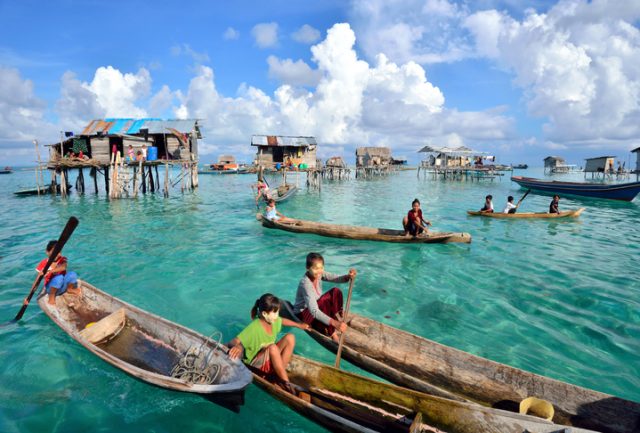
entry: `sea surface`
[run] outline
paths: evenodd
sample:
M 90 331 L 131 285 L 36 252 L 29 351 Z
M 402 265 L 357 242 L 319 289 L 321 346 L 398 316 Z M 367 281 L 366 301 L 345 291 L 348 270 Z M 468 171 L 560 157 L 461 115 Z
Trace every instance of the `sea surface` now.
M 424 216 L 433 223 L 433 230 L 470 232 L 472 244 L 406 245 L 334 239 L 265 229 L 255 219 L 256 210 L 250 185 L 256 180 L 254 175 L 200 176 L 200 188 L 194 193 L 173 192 L 168 199 L 155 195 L 112 201 L 93 193 L 89 183 L 86 196 L 16 198 L 11 192 L 34 183 L 33 171 L 20 171 L 0 177 L 0 322 L 14 317 L 34 280 L 36 263 L 43 258 L 46 241 L 57 238 L 69 217 L 75 214 L 81 222 L 64 250 L 72 269 L 92 284 L 128 302 L 207 335 L 220 330 L 229 341 L 249 322 L 249 312 L 256 298 L 267 292 L 292 300 L 305 268 L 305 257 L 310 251 L 322 252 L 329 272 L 344 273 L 351 267 L 357 268 L 351 310 L 425 337 L 500 362 L 640 402 L 640 198 L 631 203 L 585 199 L 561 198 L 560 209 L 587 208 L 578 220 L 497 220 L 467 216 L 466 209 L 480 209 L 486 194 L 493 194 L 496 209 L 500 210 L 509 194 L 519 198 L 524 192 L 506 176 L 491 182 L 447 182 L 416 176 L 416 171 L 405 171 L 382 178 L 323 182 L 321 191 L 306 188 L 303 175 L 298 180 L 302 191 L 277 208 L 287 216 L 337 223 L 398 228 L 414 197 L 421 199 Z M 194 395 L 167 391 L 136 380 L 100 360 L 71 339 L 40 310 L 34 299 L 20 324 L 0 329 L 0 432 L 6 432 L 316 432 L 325 431 L 251 384 L 246 391 L 246 403 L 237 414 Z M 331 364 L 334 356 L 296 329 L 296 353 Z M 521 211 L 547 211 L 551 197 L 531 194 L 522 202 Z M 542 169 L 529 169 L 515 174 L 542 176 Z M 272 176 L 267 179 L 275 186 L 281 178 Z M 344 369 L 360 371 L 343 361 Z

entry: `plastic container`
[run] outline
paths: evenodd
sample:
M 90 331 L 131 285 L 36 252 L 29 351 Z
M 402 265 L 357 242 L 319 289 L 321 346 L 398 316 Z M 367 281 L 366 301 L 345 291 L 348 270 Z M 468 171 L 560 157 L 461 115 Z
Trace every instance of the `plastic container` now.
M 148 147 L 147 152 L 147 161 L 154 161 L 158 159 L 158 148 L 154 146 L 150 146 L 152 147 Z
M 275 170 L 280 170 L 282 166 L 281 163 L 276 163 L 275 168 L 277 169 Z

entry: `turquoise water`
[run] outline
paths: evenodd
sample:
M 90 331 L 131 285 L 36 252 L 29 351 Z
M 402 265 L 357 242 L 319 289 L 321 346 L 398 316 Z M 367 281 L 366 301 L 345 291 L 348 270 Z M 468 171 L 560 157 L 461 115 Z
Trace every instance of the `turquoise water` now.
M 256 222 L 250 186 L 256 179 L 250 175 L 201 176 L 197 193 L 109 202 L 101 195 L 71 196 L 67 201 L 51 197 L 14 198 L 11 192 L 33 181 L 32 171 L 0 176 L 0 201 L 3 211 L 0 232 L 0 322 L 13 318 L 32 283 L 47 240 L 57 238 L 69 215 L 76 215 L 81 223 L 64 250 L 72 268 L 88 281 L 119 298 L 208 335 L 218 329 L 230 340 L 248 322 L 249 308 L 264 291 L 292 299 L 309 251 L 323 252 L 329 271 L 341 273 L 354 266 L 359 271 L 352 301 L 352 310 L 426 337 L 504 363 L 630 399 L 640 400 L 640 204 L 563 198 L 561 209 L 587 207 L 579 220 L 523 220 L 505 221 L 468 217 L 464 210 L 480 208 L 485 194 L 494 194 L 496 208 L 501 208 L 508 194 L 519 197 L 523 191 L 507 179 L 485 183 L 440 182 L 416 177 L 414 170 L 379 179 L 324 182 L 321 192 L 304 189 L 278 209 L 286 215 L 308 219 L 374 226 L 398 227 L 414 196 L 421 199 L 425 215 L 437 231 L 467 231 L 474 237 L 471 244 L 431 245 L 400 245 L 342 240 L 268 230 Z M 51 322 L 33 302 L 18 326 L 0 329 L 0 432 L 148 431 L 153 432 L 242 432 L 253 431 L 316 432 L 324 431 L 251 384 L 238 415 L 196 396 L 171 392 L 140 383 L 90 354 Z M 334 357 L 296 329 L 298 354 L 331 363 Z M 531 194 L 524 200 L 522 211 L 545 211 L 551 198 Z M 525 175 L 541 175 L 541 171 L 527 170 Z M 346 362 L 344 368 L 359 371 Z

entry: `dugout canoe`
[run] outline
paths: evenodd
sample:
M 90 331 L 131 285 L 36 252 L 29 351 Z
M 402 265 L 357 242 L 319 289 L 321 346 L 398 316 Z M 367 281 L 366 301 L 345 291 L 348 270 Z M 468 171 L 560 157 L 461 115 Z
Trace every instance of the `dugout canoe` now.
M 468 214 L 472 216 L 477 216 L 494 218 L 505 219 L 543 219 L 566 218 L 574 218 L 579 217 L 586 208 L 579 208 L 579 209 L 563 211 L 559 213 L 546 213 L 520 212 L 513 214 L 508 214 L 496 212 L 490 213 L 475 211 L 467 211 Z
M 288 376 L 296 391 L 296 395 L 286 391 L 260 374 L 253 374 L 255 383 L 294 410 L 332 431 L 345 432 L 379 432 L 390 433 L 399 432 L 498 433 L 547 433 L 563 431 L 564 427 L 534 416 L 517 414 L 502 410 L 489 408 L 471 403 L 450 400 L 374 380 L 294 355 L 287 369 Z M 585 433 L 591 430 L 572 429 L 572 433 Z
M 289 198 L 298 192 L 298 188 L 294 185 L 289 184 L 285 184 L 280 186 L 272 191 L 271 196 L 276 202 L 281 202 Z
M 640 403 L 631 401 L 522 370 L 467 353 L 349 312 L 348 322 L 350 327 L 345 336 L 342 357 L 352 363 L 393 383 L 423 392 L 451 399 L 477 403 L 487 406 L 517 410 L 520 402 L 529 397 L 541 398 L 551 403 L 555 408 L 554 423 L 596 430 L 605 433 L 640 433 Z M 329 338 L 313 330 L 308 330 L 308 334 L 326 348 L 336 353 L 337 344 Z M 284 301 L 281 316 L 296 320 L 290 303 Z
M 291 223 L 283 223 L 266 219 L 262 214 L 256 214 L 257 221 L 261 221 L 264 227 L 283 230 L 296 233 L 310 233 L 323 236 L 359 240 L 378 241 L 400 243 L 471 243 L 471 236 L 469 233 L 450 232 L 434 232 L 430 231 L 428 235 L 420 235 L 416 237 L 405 236 L 403 231 L 399 230 L 330 224 L 303 220 L 297 220 Z
M 514 176 L 510 179 L 521 186 L 521 188 L 534 190 L 539 193 L 553 195 L 551 194 L 582 196 L 596 198 L 629 201 L 633 201 L 636 196 L 640 193 L 640 182 L 635 182 L 611 184 L 587 182 L 576 182 L 552 181 L 519 176 Z
M 78 280 L 83 293 L 78 296 L 67 294 L 56 297 L 56 305 L 53 309 L 48 303 L 46 294 L 42 293 L 37 302 L 45 314 L 73 339 L 99 358 L 139 380 L 167 389 L 198 394 L 224 405 L 235 406 L 242 404 L 244 390 L 252 380 L 251 372 L 239 361 L 229 359 L 225 346 L 192 330 L 129 304 L 98 289 L 85 281 Z M 184 357 L 188 352 L 190 356 L 186 365 Z M 193 374 L 184 374 L 189 369 Z

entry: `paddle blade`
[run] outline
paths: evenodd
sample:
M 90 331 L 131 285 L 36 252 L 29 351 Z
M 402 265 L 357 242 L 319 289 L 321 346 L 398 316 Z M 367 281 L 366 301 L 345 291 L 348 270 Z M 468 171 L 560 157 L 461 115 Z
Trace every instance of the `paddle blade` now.
M 20 320 L 24 314 L 34 293 L 35 293 L 41 282 L 44 276 L 57 256 L 62 250 L 64 246 L 78 225 L 79 222 L 77 218 L 72 216 L 70 217 L 55 246 L 42 272 L 35 281 L 30 291 L 21 308 L 13 320 L 5 323 L 1 326 L 6 326 L 12 323 L 14 323 Z

